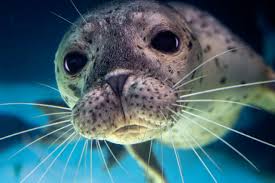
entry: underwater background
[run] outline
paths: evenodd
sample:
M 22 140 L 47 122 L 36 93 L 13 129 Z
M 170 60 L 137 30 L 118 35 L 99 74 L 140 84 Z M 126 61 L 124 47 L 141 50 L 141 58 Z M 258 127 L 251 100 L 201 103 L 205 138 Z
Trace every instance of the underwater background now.
M 42 83 L 56 87 L 53 62 L 56 50 L 63 35 L 71 25 L 50 13 L 54 12 L 72 21 L 78 19 L 78 14 L 68 0 L 46 0 L 42 1 L 34 0 L 9 0 L 11 1 L 0 1 L 0 103 L 13 102 L 29 102 L 50 101 L 61 102 L 61 98 L 57 92 L 38 84 Z M 233 0 L 229 1 L 209 0 L 189 0 L 182 2 L 187 2 L 207 11 L 212 14 L 252 47 L 265 58 L 266 63 L 274 68 L 275 60 L 275 7 L 272 1 L 241 1 Z M 256 164 L 260 171 L 256 171 L 235 153 L 217 141 L 204 149 L 213 157 L 222 170 L 220 171 L 202 156 L 219 182 L 229 183 L 234 182 L 261 183 L 268 183 L 275 182 L 275 149 L 260 144 L 235 134 L 229 134 L 224 138 Z M 21 152 L 11 159 L 9 157 L 25 145 L 41 136 L 41 130 L 0 141 L 0 183 L 13 183 L 18 182 L 46 157 L 55 147 L 50 147 L 47 142 L 38 142 Z M 0 138 L 4 136 L 47 123 L 48 119 L 34 117 L 43 113 L 38 108 L 27 106 L 0 106 Z M 275 144 L 275 117 L 262 111 L 258 111 L 250 109 L 244 109 L 235 128 L 269 142 Z M 185 182 L 214 182 L 192 150 L 179 150 Z M 78 172 L 77 169 L 84 141 L 78 144 L 69 164 L 63 182 L 73 182 L 82 183 L 90 182 L 89 157 L 83 159 Z M 121 161 L 122 165 L 127 169 L 128 175 L 118 165 L 111 169 L 111 173 L 116 183 L 125 183 L 129 182 L 138 183 L 145 181 L 144 173 L 130 156 L 126 155 Z M 169 148 L 164 148 L 164 169 L 169 182 L 174 183 L 181 182 L 177 164 L 173 150 Z M 74 144 L 71 144 L 58 159 L 41 182 L 60 182 L 65 164 Z M 111 182 L 105 169 L 103 161 L 96 148 L 93 152 L 93 183 L 100 183 Z M 58 153 L 55 153 L 28 178 L 26 182 L 30 183 L 37 182 L 54 159 Z M 75 0 L 76 5 L 83 14 L 91 8 L 108 1 L 98 0 Z M 155 142 L 154 150 L 159 159 L 161 146 Z

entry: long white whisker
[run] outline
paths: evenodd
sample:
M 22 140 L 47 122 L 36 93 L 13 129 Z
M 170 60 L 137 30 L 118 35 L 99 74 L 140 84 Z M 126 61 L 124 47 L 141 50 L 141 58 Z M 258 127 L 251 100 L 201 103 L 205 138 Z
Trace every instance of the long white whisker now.
M 70 1 L 74 8 L 80 16 L 85 23 L 89 23 L 87 21 L 84 17 L 76 6 L 74 2 L 72 1 L 74 0 L 70 0 Z
M 56 13 L 52 11 L 50 11 L 50 13 L 61 19 L 70 24 L 76 27 L 78 27 L 76 24 L 69 20 Z
M 245 87 L 249 86 L 253 86 L 258 85 L 271 83 L 275 82 L 275 80 L 270 80 L 266 81 L 262 81 L 249 83 L 245 84 L 241 84 L 235 85 L 224 87 L 216 88 L 204 91 L 198 92 L 193 93 L 184 95 L 182 96 L 179 97 L 181 98 L 185 98 L 198 95 L 210 93 L 214 92 L 227 90 L 232 89 Z
M 273 148 L 275 148 L 275 145 L 264 141 L 249 135 L 234 129 L 228 127 L 220 124 L 214 121 L 198 115 L 185 111 L 181 111 L 183 112 L 195 117 L 196 117 L 205 121 L 212 124 L 219 126 L 232 132 L 236 133 L 240 135 L 248 138 L 258 142 L 264 144 Z
M 168 108 L 168 110 L 169 110 L 174 113 L 174 114 L 179 115 L 196 125 L 203 129 L 209 133 L 214 136 L 218 139 L 225 144 L 239 155 L 247 162 L 258 171 L 259 171 L 257 167 L 244 155 L 229 143 L 227 141 L 220 137 L 218 135 L 207 128 L 201 125 L 197 122 L 186 116 L 180 113 L 176 113 L 176 112 Z M 187 114 L 187 112 L 182 110 L 182 112 L 186 112 Z
M 191 138 L 194 143 L 195 141 L 195 143 L 203 153 L 211 162 L 220 172 L 221 170 L 221 169 L 218 165 L 213 159 L 203 148 L 198 142 L 195 138 L 196 137 L 193 137 L 188 131 L 187 133 L 189 137 L 190 135 L 190 139 Z
M 259 110 L 261 110 L 261 109 L 257 107 L 252 105 L 239 102 L 235 101 L 227 100 L 211 99 L 193 99 L 195 100 L 191 99 L 193 100 L 178 100 L 176 101 L 180 103 L 191 102 L 196 102 L 200 103 L 201 101 L 201 103 L 206 102 L 219 102 L 223 103 L 236 104 L 247 107 Z
M 67 114 L 71 114 L 71 112 L 54 112 L 56 113 L 51 113 L 40 115 L 33 117 L 34 118 L 38 118 L 48 116 L 54 116 Z
M 171 138 L 172 145 L 176 159 L 179 171 L 181 179 L 181 182 L 184 183 L 184 181 L 183 172 L 182 172 L 180 159 L 177 151 L 176 150 L 173 138 Z
M 90 179 L 91 183 L 93 183 L 93 172 L 92 174 L 93 167 L 92 169 L 93 165 L 93 157 L 92 159 L 93 153 L 92 154 L 93 148 L 93 140 L 90 140 Z
M 192 144 L 187 141 L 186 141 L 190 146 L 193 151 L 198 158 L 205 168 L 210 176 L 211 176 L 214 182 L 217 183 L 217 181 L 215 177 L 210 170 L 204 161 L 200 156 Z M 192 136 L 190 135 L 189 135 L 190 137 Z M 193 139 L 192 137 L 191 139 Z
M 72 155 L 80 141 L 81 137 L 80 135 L 77 141 L 73 147 L 69 155 L 65 165 L 64 168 L 61 179 L 60 178 L 61 181 L 60 182 L 62 183 L 64 179 L 65 174 L 67 169 L 67 167 L 72 156 Z
M 33 144 L 49 136 L 50 136 L 50 135 L 62 130 L 63 129 L 67 128 L 68 127 L 73 125 L 71 124 L 64 126 L 47 134 L 33 141 L 22 148 L 9 157 L 9 159 L 11 159 L 24 150 L 29 147 Z M 69 131 L 73 129 L 72 127 L 70 130 L 69 128 Z
M 59 109 L 70 111 L 71 111 L 71 109 L 66 107 L 57 106 L 45 104 L 33 103 L 0 103 L 0 106 L 4 106 L 15 105 L 24 105 L 35 106 L 46 107 L 50 108 Z
M 51 89 L 59 93 L 60 95 L 60 91 L 58 89 L 46 84 L 38 82 L 35 83 L 37 84 L 44 87 Z
M 194 82 L 203 78 L 207 77 L 207 75 L 202 75 L 204 76 L 200 76 L 191 80 L 188 81 L 180 85 L 175 87 L 174 90 L 176 90 L 182 87 Z
M 192 72 L 194 72 L 202 67 L 208 63 L 223 55 L 236 50 L 244 48 L 245 47 L 241 47 L 237 48 L 233 48 L 225 51 L 210 58 L 203 62 L 195 68 L 181 79 L 172 87 L 174 88 L 187 78 L 191 75 L 194 73 Z
M 174 106 L 180 107 L 193 110 L 196 111 L 206 114 L 208 114 L 208 113 L 202 110 L 195 108 L 187 106 L 176 104 L 171 104 Z
M 124 169 L 124 167 L 116 157 L 112 151 L 110 147 L 106 141 L 104 139 L 104 142 L 109 151 L 114 159 L 123 171 L 127 174 L 129 174 L 129 173 L 126 169 L 125 167 Z
M 65 132 L 52 142 L 51 143 L 48 147 L 49 149 L 57 142 L 65 136 L 72 130 L 74 129 L 73 126 L 72 128 Z
M 97 148 L 99 149 L 101 156 L 103 160 L 105 166 L 110 179 L 112 183 L 114 183 L 113 177 L 112 176 L 108 167 L 105 159 L 103 153 L 102 149 L 100 145 L 99 141 L 96 141 Z
M 74 134 L 73 134 L 66 139 L 57 147 L 45 158 L 30 172 L 19 182 L 21 183 L 25 182 L 37 169 L 52 156 L 57 150 L 71 138 Z
M 147 167 L 147 173 L 149 176 L 148 172 L 149 174 L 149 164 L 151 159 L 152 147 L 152 140 L 150 140 L 149 152 L 148 153 Z
M 86 139 L 83 145 L 82 151 L 79 159 L 77 167 L 74 178 L 74 182 L 77 182 L 76 179 L 78 175 L 80 167 L 83 157 L 86 145 L 87 145 L 87 141 Z
M 73 134 L 72 140 L 71 138 L 67 143 L 58 154 L 52 161 L 45 171 L 44 172 L 38 181 L 38 183 L 40 183 L 43 179 L 47 173 L 57 160 L 65 150 L 68 146 L 73 140 L 73 137 L 77 136 L 76 135 L 76 134 L 74 131 L 71 135 Z
M 84 162 L 84 168 L 85 170 L 84 171 L 86 175 L 87 172 L 87 154 L 89 143 L 88 139 L 86 139 L 87 144 L 85 148 Z
M 19 132 L 3 137 L 0 138 L 0 141 L 3 140 L 19 135 L 23 134 L 37 130 L 53 126 L 66 123 L 70 123 L 70 120 L 66 120 L 58 122 L 45 125 L 33 128 Z

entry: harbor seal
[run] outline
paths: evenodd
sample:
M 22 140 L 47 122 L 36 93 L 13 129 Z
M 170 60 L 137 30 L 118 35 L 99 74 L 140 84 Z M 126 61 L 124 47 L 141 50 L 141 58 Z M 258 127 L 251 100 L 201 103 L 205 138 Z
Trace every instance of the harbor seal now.
M 148 145 L 148 141 L 155 139 L 175 148 L 192 148 L 210 144 L 226 134 L 233 126 L 243 105 L 254 105 L 274 113 L 275 96 L 272 88 L 264 84 L 269 82 L 274 76 L 273 71 L 264 64 L 261 57 L 253 50 L 210 15 L 189 5 L 174 2 L 165 4 L 153 1 L 136 0 L 138 1 L 118 2 L 103 6 L 84 15 L 75 23 L 65 35 L 58 48 L 55 60 L 55 69 L 58 86 L 63 98 L 72 110 L 72 121 L 75 131 L 87 139 L 104 140 L 119 144 L 125 145 L 130 153 L 139 160 L 141 166 L 146 167 L 146 160 L 142 155 L 143 143 Z M 160 170 L 156 162 L 149 173 L 153 182 L 166 181 L 158 175 Z M 197 141 L 192 140 L 193 136 Z

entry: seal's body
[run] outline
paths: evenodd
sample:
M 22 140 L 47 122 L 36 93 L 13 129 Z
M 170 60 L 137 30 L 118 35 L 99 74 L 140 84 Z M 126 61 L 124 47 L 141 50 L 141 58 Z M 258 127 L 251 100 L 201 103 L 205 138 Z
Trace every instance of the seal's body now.
M 253 104 L 274 113 L 274 101 L 273 92 L 265 86 L 259 85 L 246 86 L 249 83 L 270 80 L 273 72 L 263 64 L 261 57 L 208 14 L 185 4 L 177 3 L 161 4 L 149 1 L 135 1 L 123 3 L 117 3 L 95 10 L 82 17 L 68 32 L 64 37 L 57 52 L 55 61 L 56 67 L 56 77 L 61 94 L 67 103 L 73 110 L 73 123 L 75 130 L 85 138 L 110 141 L 115 143 L 127 145 L 128 150 L 140 161 L 142 166 L 146 166 L 144 159 L 139 154 L 140 147 L 130 144 L 137 144 L 154 139 L 158 139 L 164 143 L 180 148 L 188 148 L 208 144 L 227 133 L 228 129 L 221 126 L 232 128 L 242 107 L 241 103 Z M 239 87 L 210 92 L 203 94 L 198 92 L 235 85 L 244 85 Z M 150 175 L 156 176 L 159 169 L 152 167 Z M 194 144 L 190 138 L 195 138 L 197 143 Z M 157 182 L 162 178 L 155 176 Z M 220 126 L 213 123 L 218 122 Z

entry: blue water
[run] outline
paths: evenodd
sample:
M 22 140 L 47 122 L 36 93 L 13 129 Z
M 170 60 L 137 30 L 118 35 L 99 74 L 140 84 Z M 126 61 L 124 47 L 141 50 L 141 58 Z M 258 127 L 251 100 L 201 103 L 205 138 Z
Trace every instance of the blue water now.
M 54 54 L 61 38 L 68 28 L 68 24 L 52 15 L 48 12 L 54 11 L 73 21 L 78 17 L 68 0 L 56 1 L 52 0 L 42 2 L 33 0 L 20 1 L 14 0 L 0 3 L 0 19 L 1 23 L 0 36 L 0 103 L 11 102 L 34 102 L 51 99 L 60 100 L 60 96 L 54 91 L 36 84 L 37 81 L 56 87 L 54 75 Z M 217 142 L 205 148 L 220 167 L 222 171 L 218 170 L 200 153 L 211 171 L 219 182 L 229 183 L 233 182 L 266 183 L 275 182 L 275 149 L 260 145 L 230 133 L 226 138 L 259 166 L 260 171 L 258 172 L 250 166 L 234 152 Z M 53 150 L 56 146 L 49 149 L 46 144 L 36 143 L 10 160 L 11 155 L 25 145 L 33 138 L 32 134 L 13 140 L 7 140 L 0 142 L 0 182 L 11 183 L 19 182 L 26 175 Z M 209 9 L 215 14 L 219 15 L 221 19 L 240 35 L 256 49 L 264 55 L 268 63 L 272 65 L 275 57 L 274 53 L 275 35 L 272 27 L 266 23 L 258 27 L 252 23 L 246 28 L 240 25 L 231 23 L 241 21 L 236 9 L 236 17 L 227 17 L 219 11 L 213 11 L 214 7 L 222 9 L 224 5 L 215 1 L 209 1 L 210 5 L 202 1 L 192 1 L 196 4 Z M 46 123 L 48 119 L 32 118 L 42 113 L 34 107 L 22 106 L 12 106 L 10 107 L 0 107 L 0 137 L 8 133 L 17 132 L 21 127 L 15 125 L 15 121 L 23 122 L 27 126 L 38 126 Z M 261 112 L 245 110 L 238 121 L 236 128 L 258 135 L 268 141 L 275 143 L 275 135 L 274 116 Z M 185 182 L 213 182 L 207 171 L 192 151 L 179 150 Z M 74 182 L 81 183 L 90 181 L 89 157 L 83 159 L 77 175 L 75 175 L 83 145 L 83 140 L 77 147 L 69 164 L 63 182 Z M 121 160 L 122 165 L 128 170 L 128 175 L 118 166 L 114 167 L 111 171 L 115 183 L 124 183 L 128 182 L 139 183 L 145 181 L 144 173 L 129 155 Z M 164 169 L 169 182 L 174 183 L 181 182 L 179 171 L 173 150 L 164 146 Z M 56 162 L 41 182 L 59 182 L 67 159 L 74 144 L 72 144 Z M 96 149 L 93 153 L 93 183 L 100 183 L 112 182 L 104 168 L 104 164 Z M 31 183 L 36 183 L 58 153 L 57 152 L 28 178 L 26 182 Z M 99 1 L 83 1 L 75 1 L 83 13 Z M 157 142 L 154 146 L 154 153 L 161 159 L 161 147 Z M 17 118 L 8 118 L 9 124 L 2 123 L 4 115 Z M 252 22 L 258 21 L 255 17 L 250 16 Z M 258 9 L 254 9 L 253 15 L 258 13 Z M 224 3 L 228 5 L 233 3 Z

